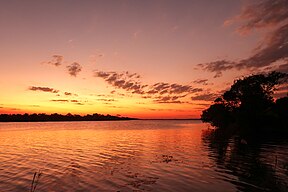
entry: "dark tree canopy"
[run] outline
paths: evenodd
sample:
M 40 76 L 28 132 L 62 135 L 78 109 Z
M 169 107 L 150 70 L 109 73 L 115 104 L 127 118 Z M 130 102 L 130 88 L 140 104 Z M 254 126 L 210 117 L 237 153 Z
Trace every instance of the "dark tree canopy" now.
M 220 129 L 234 129 L 241 134 L 249 134 L 256 131 L 257 132 L 261 127 L 261 131 L 276 131 L 275 125 L 284 129 L 288 130 L 287 126 L 288 124 L 287 120 L 288 108 L 288 97 L 281 98 L 275 101 L 274 100 L 273 95 L 277 87 L 282 84 L 287 83 L 288 77 L 288 73 L 272 72 L 267 74 L 260 74 L 248 76 L 234 81 L 234 83 L 231 88 L 218 98 L 214 102 L 208 109 L 204 110 L 201 116 L 203 122 L 208 122 L 212 125 Z
M 26 114 L 0 114 L 0 122 L 36 122 L 57 121 L 102 121 L 123 120 L 134 120 L 135 118 L 124 117 L 116 116 L 108 115 L 110 114 L 104 115 L 95 113 L 91 115 L 89 114 L 83 116 L 69 113 L 65 115 L 58 114 L 56 113 L 52 114 L 48 114 L 42 113 L 38 114 L 34 113 L 35 114 L 30 114 L 24 113 Z
M 246 77 L 245 78 L 236 80 L 229 90 L 224 93 L 222 97 L 228 104 L 234 107 L 239 107 L 249 109 L 249 108 L 253 109 L 257 110 L 257 109 L 261 110 L 261 109 L 269 107 L 273 104 L 273 99 L 272 95 L 275 90 L 275 86 L 284 83 L 287 79 L 287 74 L 276 72 L 272 72 L 266 75 L 262 74 L 254 75 Z M 255 106 L 252 108 L 251 105 Z

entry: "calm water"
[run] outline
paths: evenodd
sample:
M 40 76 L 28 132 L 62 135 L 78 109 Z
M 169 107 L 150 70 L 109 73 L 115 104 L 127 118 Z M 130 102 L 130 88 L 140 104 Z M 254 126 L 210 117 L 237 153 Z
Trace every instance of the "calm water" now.
M 237 146 L 234 142 L 213 142 L 202 132 L 209 126 L 198 121 L 122 121 L 120 122 L 68 122 L 26 123 L 0 123 L 0 191 L 22 192 L 29 191 L 34 172 L 41 170 L 42 174 L 36 191 L 68 191 L 158 191 L 220 191 L 287 191 L 288 179 L 288 142 L 270 142 L 260 145 Z

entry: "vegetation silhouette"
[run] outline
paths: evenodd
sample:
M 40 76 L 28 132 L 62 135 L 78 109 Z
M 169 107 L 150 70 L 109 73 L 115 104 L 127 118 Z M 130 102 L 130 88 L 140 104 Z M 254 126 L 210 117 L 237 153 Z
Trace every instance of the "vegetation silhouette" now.
M 95 113 L 91 115 L 89 114 L 83 116 L 79 115 L 74 115 L 70 113 L 69 113 L 65 115 L 55 113 L 50 115 L 48 114 L 42 113 L 38 114 L 34 113 L 35 114 L 30 114 L 24 113 L 26 114 L 0 114 L 0 122 L 37 122 L 58 121 L 106 121 L 127 120 L 135 120 L 136 118 L 123 117 L 117 116 L 113 116 L 108 114 L 106 115 Z
M 279 192 L 288 190 L 287 182 L 283 181 L 279 175 L 279 171 L 288 170 L 284 157 L 279 157 L 283 162 L 277 162 L 278 157 L 272 155 L 268 159 L 275 161 L 275 165 L 267 164 L 261 155 L 264 147 L 273 147 L 266 143 L 277 143 L 278 146 L 286 145 L 288 132 L 288 96 L 277 99 L 273 99 L 273 95 L 277 88 L 286 84 L 288 80 L 288 74 L 277 72 L 270 72 L 272 73 L 252 75 L 235 80 L 230 89 L 217 98 L 209 108 L 203 111 L 201 117 L 202 121 L 210 123 L 215 128 L 211 129 L 203 130 L 202 135 L 203 144 L 208 148 L 209 155 L 216 162 L 216 170 L 226 169 L 230 170 L 230 174 L 236 176 L 238 180 L 228 180 L 236 186 L 238 191 L 272 191 Z
M 267 74 L 258 74 L 249 76 L 235 80 L 231 88 L 214 101 L 214 103 L 207 109 L 202 112 L 201 118 L 203 122 L 207 122 L 216 128 L 215 130 L 224 137 L 230 137 L 234 135 L 239 135 L 246 143 L 246 140 L 255 140 L 255 135 L 261 138 L 261 136 L 270 137 L 273 135 L 283 135 L 287 136 L 288 132 L 288 96 L 274 100 L 273 95 L 277 88 L 278 87 L 288 82 L 288 74 L 274 71 Z
M 39 169 L 39 171 L 34 173 L 31 185 L 30 191 L 28 192 L 35 192 L 36 190 L 36 188 L 39 182 L 39 180 L 42 174 L 42 173 Z

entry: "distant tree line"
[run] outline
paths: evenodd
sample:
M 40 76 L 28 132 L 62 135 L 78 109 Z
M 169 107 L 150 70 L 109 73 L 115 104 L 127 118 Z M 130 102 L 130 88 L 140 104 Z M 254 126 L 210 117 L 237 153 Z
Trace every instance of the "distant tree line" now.
M 231 135 L 235 134 L 245 138 L 263 134 L 267 136 L 274 134 L 288 134 L 288 97 L 283 97 L 276 100 L 272 97 L 278 86 L 287 83 L 288 77 L 288 73 L 272 72 L 267 74 L 260 74 L 248 76 L 234 81 L 234 83 L 231 88 L 214 101 L 214 103 L 207 109 L 202 112 L 201 118 L 203 122 L 207 122 L 216 127 L 215 128 Z
M 89 114 L 83 116 L 79 115 L 74 115 L 70 113 L 69 113 L 65 115 L 55 113 L 53 114 L 47 114 L 43 113 L 35 114 L 37 113 L 32 114 L 28 114 L 26 113 L 24 114 L 0 114 L 0 122 L 36 122 L 57 121 L 102 121 L 123 120 L 134 120 L 135 118 L 124 117 L 116 116 L 108 115 L 110 114 L 104 115 L 96 113 L 95 113 L 91 115 Z

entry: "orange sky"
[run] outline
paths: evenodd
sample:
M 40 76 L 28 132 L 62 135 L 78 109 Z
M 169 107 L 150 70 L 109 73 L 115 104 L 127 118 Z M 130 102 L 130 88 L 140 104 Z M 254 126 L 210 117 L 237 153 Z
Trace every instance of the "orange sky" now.
M 287 13 L 287 6 L 269 7 L 268 3 L 257 5 L 258 1 L 237 1 L 221 0 L 216 2 L 206 1 L 147 0 L 143 1 L 121 0 L 117 1 L 67 0 L 48 1 L 26 0 L 0 1 L 0 64 L 1 68 L 0 83 L 0 113 L 75 113 L 79 114 L 96 113 L 145 118 L 198 118 L 203 110 L 220 94 L 232 84 L 234 79 L 247 74 L 275 69 L 286 71 L 288 67 L 282 61 L 288 57 L 271 51 L 274 45 L 279 47 L 272 38 L 278 31 L 281 37 L 288 34 L 286 29 L 277 30 L 287 24 L 286 19 L 280 21 L 279 10 L 283 8 L 283 13 Z M 256 18 L 262 18 L 261 10 L 272 10 L 270 16 L 277 19 L 264 20 L 260 26 Z M 254 12 L 246 8 L 256 3 L 258 10 Z M 285 42 L 280 39 L 280 44 Z

